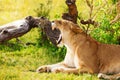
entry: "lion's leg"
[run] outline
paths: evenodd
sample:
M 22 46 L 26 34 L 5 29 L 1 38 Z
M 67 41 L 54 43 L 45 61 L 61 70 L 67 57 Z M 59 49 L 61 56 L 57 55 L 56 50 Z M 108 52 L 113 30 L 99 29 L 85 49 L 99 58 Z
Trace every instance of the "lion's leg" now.
M 58 67 L 57 69 L 57 67 L 53 69 L 53 73 L 54 72 L 58 73 L 59 72 L 71 74 L 71 73 L 74 74 L 87 73 L 88 73 L 88 70 L 84 69 L 76 68 L 64 67 Z
M 120 73 L 112 75 L 108 75 L 100 73 L 99 72 L 98 77 L 99 79 L 103 79 L 112 80 L 120 80 Z
M 60 62 L 62 63 L 59 63 L 51 65 L 45 65 L 40 67 L 35 71 L 39 73 L 46 72 L 52 72 L 56 73 L 61 72 L 71 74 L 69 73 L 77 74 L 82 73 L 86 73 L 90 71 L 85 67 L 78 68 L 72 67 L 67 66 L 64 62 Z
M 69 73 L 78 74 L 80 73 L 78 72 L 79 70 L 75 68 L 64 68 L 58 67 L 60 68 L 55 68 L 54 67 L 53 72 L 58 73 L 59 72 L 71 74 Z
M 60 63 L 49 65 L 40 66 L 40 67 L 35 71 L 39 73 L 46 72 L 56 72 L 54 71 L 57 67 L 58 68 L 66 67 L 66 65 L 62 62 Z

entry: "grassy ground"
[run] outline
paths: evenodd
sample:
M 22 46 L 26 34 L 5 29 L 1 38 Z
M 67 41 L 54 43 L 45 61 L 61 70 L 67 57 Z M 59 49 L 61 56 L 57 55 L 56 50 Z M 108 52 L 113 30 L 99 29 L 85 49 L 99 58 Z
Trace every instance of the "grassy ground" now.
M 98 80 L 96 76 L 96 75 L 85 74 L 81 75 L 77 75 L 69 74 L 71 75 L 60 73 L 56 74 L 50 73 L 43 73 L 39 74 L 34 71 L 39 67 L 39 66 L 47 64 L 51 64 L 56 63 L 62 60 L 61 56 L 53 54 L 55 53 L 51 51 L 44 47 L 40 47 L 36 44 L 38 43 L 37 40 L 39 38 L 39 34 L 38 29 L 33 29 L 28 33 L 21 37 L 20 38 L 21 41 L 25 43 L 30 42 L 34 43 L 34 45 L 32 45 L 26 46 L 22 44 L 16 43 L 15 39 L 13 39 L 10 41 L 5 45 L 0 45 L 0 80 Z M 39 3 L 45 3 L 46 0 L 0 0 L 0 25 L 10 22 L 14 20 L 23 18 L 29 15 L 36 16 L 36 14 L 34 11 L 35 9 L 39 7 Z M 51 19 L 54 19 L 56 15 L 57 16 L 62 14 L 66 6 L 63 0 L 53 0 L 53 2 L 50 15 Z M 86 5 L 82 4 L 85 2 L 83 1 L 81 2 L 77 2 L 77 5 L 81 5 L 82 7 L 79 6 L 78 8 L 80 11 L 80 13 L 86 13 L 83 15 L 87 15 L 87 10 L 85 9 Z
M 17 47 L 18 50 L 14 49 L 16 50 L 14 50 L 10 48 L 14 46 L 19 47 L 21 47 L 17 45 L 13 45 L 11 46 L 7 46 L 8 50 L 7 48 L 8 51 L 1 51 L 0 58 L 0 80 L 97 80 L 97 77 L 93 75 L 86 74 L 82 75 L 77 75 L 69 74 L 71 75 L 60 73 L 56 74 L 50 73 L 43 73 L 37 74 L 39 73 L 33 72 L 40 66 L 46 64 L 51 64 L 55 63 L 59 61 L 59 56 L 57 56 L 53 57 L 53 56 L 48 54 L 48 52 L 46 52 L 46 49 L 38 48 L 35 46 L 30 46 L 21 50 L 20 51 Z

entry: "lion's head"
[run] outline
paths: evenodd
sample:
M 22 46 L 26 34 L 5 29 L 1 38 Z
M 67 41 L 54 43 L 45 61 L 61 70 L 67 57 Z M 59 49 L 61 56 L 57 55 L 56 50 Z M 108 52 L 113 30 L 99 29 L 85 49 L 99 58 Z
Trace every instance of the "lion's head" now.
M 56 29 L 60 30 L 61 33 L 60 33 L 58 41 L 60 41 L 59 44 L 60 42 L 64 44 L 64 42 L 67 42 L 65 40 L 69 41 L 68 40 L 68 39 L 72 39 L 74 35 L 83 33 L 84 34 L 86 33 L 81 29 L 80 28 L 78 25 L 73 23 L 73 22 L 66 20 L 54 20 L 56 21 L 52 21 L 52 30 Z M 69 36 L 68 37 L 68 35 L 69 35 Z
M 65 20 L 58 20 L 50 21 L 46 18 L 45 17 L 41 17 L 40 20 L 40 26 L 46 34 L 50 41 L 55 45 L 59 46 L 61 43 L 63 46 L 64 42 L 64 38 L 65 40 L 69 39 L 67 35 L 71 34 L 70 35 L 69 38 L 71 35 L 71 38 L 73 34 L 83 33 L 82 32 L 84 31 L 81 29 L 80 28 L 77 24 L 74 24 L 73 22 Z

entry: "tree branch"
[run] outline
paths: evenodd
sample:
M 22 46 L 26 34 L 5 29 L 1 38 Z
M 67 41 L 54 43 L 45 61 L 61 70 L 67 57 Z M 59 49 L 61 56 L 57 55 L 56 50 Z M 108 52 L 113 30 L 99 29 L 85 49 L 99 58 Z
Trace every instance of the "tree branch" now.
M 68 6 L 69 12 L 67 13 L 63 13 L 62 18 L 66 20 L 73 21 L 71 22 L 77 23 L 77 21 L 78 13 L 76 3 L 75 5 L 76 0 L 66 0 L 66 5 Z
M 112 24 L 118 21 L 119 19 L 120 21 L 120 0 L 117 2 L 116 8 L 117 14 L 114 19 L 110 21 L 110 24 Z

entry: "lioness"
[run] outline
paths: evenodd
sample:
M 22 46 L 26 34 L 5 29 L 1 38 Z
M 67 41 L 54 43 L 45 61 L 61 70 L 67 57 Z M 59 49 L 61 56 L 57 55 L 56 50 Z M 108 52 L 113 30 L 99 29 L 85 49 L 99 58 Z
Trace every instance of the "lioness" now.
M 69 21 L 63 20 L 54 20 L 56 21 L 52 22 L 52 29 L 58 29 L 60 30 L 60 34 L 59 38 L 57 42 L 59 41 L 59 44 L 57 45 L 61 44 L 65 45 L 67 49 L 67 52 L 64 61 L 56 64 L 50 65 L 46 65 L 42 66 L 37 69 L 37 72 L 55 72 L 72 73 L 76 74 L 83 73 L 97 73 L 99 78 L 112 79 L 116 79 L 120 78 L 120 46 L 118 45 L 103 44 L 96 41 L 84 32 L 78 25 L 73 23 Z M 106 75 L 104 74 L 115 74 L 113 75 Z

